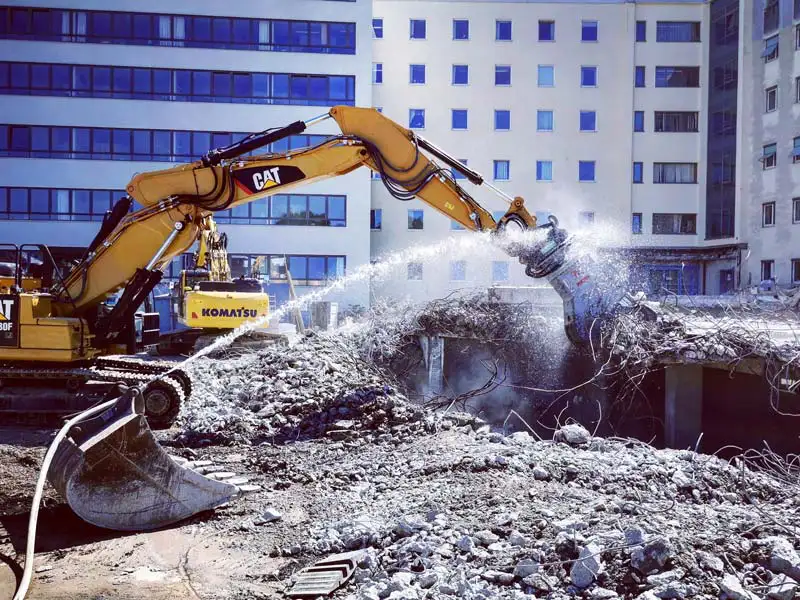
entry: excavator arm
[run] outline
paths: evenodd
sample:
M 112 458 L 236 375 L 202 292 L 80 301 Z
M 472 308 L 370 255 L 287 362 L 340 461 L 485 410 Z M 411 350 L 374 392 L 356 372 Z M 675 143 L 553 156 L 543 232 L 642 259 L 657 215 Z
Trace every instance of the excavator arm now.
M 320 117 L 252 135 L 225 148 L 214 149 L 195 162 L 135 176 L 127 186 L 128 201 L 135 200 L 144 207 L 135 213 L 118 214 L 117 222 L 106 223 L 81 264 L 72 271 L 57 294 L 63 315 L 78 316 L 121 287 L 126 287 L 122 297 L 100 328 L 100 340 L 113 341 L 131 312 L 160 279 L 161 269 L 195 242 L 212 214 L 317 181 L 344 175 L 364 165 L 378 173 L 392 196 L 404 200 L 416 197 L 469 230 L 503 232 L 511 223 L 521 230 L 545 230 L 537 243 L 500 243 L 504 250 L 526 265 L 526 272 L 533 277 L 548 277 L 563 266 L 569 238 L 554 220 L 537 228 L 537 219 L 528 212 L 521 197 L 510 197 L 444 151 L 373 109 L 337 106 Z M 283 153 L 249 154 L 327 119 L 335 120 L 342 133 L 316 146 Z M 489 188 L 509 203 L 508 211 L 498 222 L 453 178 L 451 169 L 459 172 L 473 184 Z M 442 161 L 447 167 L 440 166 L 432 158 Z

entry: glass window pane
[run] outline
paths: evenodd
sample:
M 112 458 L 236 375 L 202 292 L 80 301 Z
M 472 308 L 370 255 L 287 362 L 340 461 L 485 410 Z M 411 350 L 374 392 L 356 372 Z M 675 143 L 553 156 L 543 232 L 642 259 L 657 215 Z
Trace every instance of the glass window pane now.
M 11 84 L 13 88 L 26 89 L 30 87 L 29 69 L 27 64 L 23 63 L 11 63 Z
M 192 132 L 192 155 L 197 157 L 207 152 L 210 148 L 210 133 L 206 132 Z
M 76 90 L 91 90 L 91 68 L 84 66 L 75 66 L 73 70 L 73 88 Z
M 289 76 L 282 74 L 272 75 L 272 96 L 276 98 L 285 98 L 289 97 Z
M 269 76 L 265 74 L 252 74 L 252 96 L 258 98 L 265 98 L 269 96 Z
M 118 38 L 128 38 L 132 37 L 132 22 L 131 15 L 127 13 L 114 13 L 113 18 L 113 35 Z
M 113 131 L 113 150 L 114 154 L 118 154 L 129 155 L 131 152 L 131 131 L 127 129 L 117 129 Z
M 196 16 L 191 18 L 193 30 L 193 39 L 196 41 L 211 41 L 211 19 L 206 17 L 198 17 Z
M 153 132 L 153 150 L 152 154 L 155 156 L 171 156 L 171 136 L 169 131 L 158 130 Z
M 293 75 L 291 78 L 291 97 L 300 99 L 308 96 L 308 76 Z
M 20 213 L 24 214 L 28 212 L 28 189 L 12 188 L 10 191 L 10 204 L 9 208 L 11 213 Z
M 330 87 L 329 98 L 338 100 L 347 99 L 347 90 L 346 88 L 347 78 L 342 76 L 330 76 L 328 79 L 330 83 Z
M 246 45 L 250 44 L 254 41 L 251 32 L 251 22 L 247 19 L 233 19 L 233 28 L 232 41 L 238 45 Z
M 321 76 L 313 76 L 309 78 L 310 84 L 310 97 L 313 99 L 324 99 L 328 97 L 328 92 L 327 77 Z
M 17 126 L 15 127 L 11 127 L 11 150 L 26 152 L 30 150 L 30 129 L 25 126 Z
M 151 74 L 151 69 L 133 69 L 133 89 L 135 93 L 140 94 L 150 95 L 152 91 Z
M 131 92 L 131 68 L 115 67 L 113 73 L 114 79 L 113 86 L 115 92 Z
M 290 256 L 289 259 L 289 268 L 292 278 L 297 279 L 307 279 L 307 257 Z
M 345 258 L 340 256 L 338 257 L 328 257 L 327 259 L 328 267 L 327 272 L 328 278 L 339 278 L 345 276 Z
M 48 214 L 50 212 L 49 199 L 50 194 L 48 189 L 37 189 L 35 188 L 30 190 L 30 213 Z
M 304 22 L 291 22 L 291 44 L 297 46 L 309 46 L 309 36 L 308 23 Z
M 346 217 L 346 201 L 344 196 L 328 196 L 328 217 L 332 220 L 344 220 Z
M 307 197 L 304 195 L 291 195 L 289 202 L 290 218 L 297 220 L 301 220 L 305 222 L 307 218 Z
M 231 23 L 230 19 L 224 18 L 213 18 L 213 40 L 222 43 L 229 43 L 231 40 Z
M 110 154 L 111 150 L 111 133 L 110 129 L 100 128 L 94 128 L 92 134 L 92 152 L 98 154 Z
M 192 73 L 189 71 L 184 71 L 180 70 L 174 72 L 174 88 L 176 94 L 187 96 L 191 94 L 191 77 Z
M 270 204 L 270 218 L 274 220 L 285 218 L 288 213 L 288 196 L 281 194 L 269 198 Z
M 213 133 L 211 140 L 211 148 L 218 148 L 230 145 L 231 143 L 231 135 L 224 133 Z
M 73 151 L 81 153 L 86 153 L 90 152 L 91 132 L 89 128 L 73 128 L 73 142 L 72 147 Z
M 46 152 L 50 150 L 50 132 L 48 127 L 31 127 L 31 148 L 33 151 Z
M 50 67 L 47 65 L 35 65 L 31 65 L 31 87 L 35 89 L 48 89 L 50 86 Z
M 133 16 L 133 34 L 136 39 L 150 39 L 152 36 L 152 28 L 151 15 L 141 14 L 137 14 Z
M 110 192 L 103 190 L 92 191 L 92 213 L 102 215 L 108 210 L 110 210 Z
M 312 222 L 316 223 L 323 224 L 326 219 L 326 196 L 322 195 L 311 195 L 309 198 L 309 217 Z
M 230 73 L 213 73 L 213 95 L 216 97 L 228 98 L 232 96 L 231 88 L 232 82 L 232 78 Z
M 95 92 L 101 91 L 103 92 L 107 92 L 111 90 L 111 72 L 110 68 L 102 67 L 93 67 L 93 88 Z
M 191 146 L 191 133 L 187 131 L 176 131 L 174 134 L 174 141 L 175 155 L 181 157 L 189 157 L 192 155 Z
M 326 273 L 326 258 L 322 256 L 312 256 L 308 258 L 308 279 L 313 280 L 324 280 Z
M 51 127 L 51 151 L 65 153 L 69 152 L 70 148 L 70 129 L 66 127 Z
M 285 21 L 272 21 L 272 43 L 276 45 L 288 46 L 290 43 L 289 22 Z
M 257 200 L 250 204 L 251 212 L 251 217 L 255 219 L 266 219 L 268 215 L 268 207 L 267 198 L 264 198 Z
M 241 98 L 250 98 L 252 95 L 252 77 L 248 74 L 234 74 L 234 96 Z
M 112 37 L 111 13 L 96 12 L 92 12 L 90 15 L 90 33 L 94 36 L 104 38 L 108 38 Z
M 197 96 L 211 96 L 211 73 L 206 71 L 194 71 L 192 74 L 192 85 L 193 83 L 192 93 Z
M 0 88 L 8 88 L 10 85 L 10 68 L 9 63 L 4 62 L 0 62 Z M 2 14 L 0 14 L 0 19 L 2 19 Z
M 135 154 L 142 155 L 151 155 L 151 146 L 150 131 L 134 130 L 133 133 L 133 149 Z
M 58 90 L 69 90 L 71 86 L 71 67 L 64 65 L 53 65 L 51 69 L 52 85 L 53 89 Z
M 167 70 L 158 69 L 153 71 L 153 89 L 156 94 L 170 94 L 172 90 L 172 77 L 171 72 Z
M 90 192 L 87 190 L 75 190 L 72 195 L 73 207 L 72 206 L 73 213 L 80 214 L 90 214 Z

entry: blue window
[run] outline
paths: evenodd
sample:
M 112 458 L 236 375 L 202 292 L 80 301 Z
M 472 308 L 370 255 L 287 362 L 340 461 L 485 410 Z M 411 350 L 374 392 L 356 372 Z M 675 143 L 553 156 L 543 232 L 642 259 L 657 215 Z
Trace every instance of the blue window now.
M 631 224 L 633 234 L 642 234 L 642 213 L 632 213 L 632 217 Z
M 493 170 L 494 180 L 503 181 L 510 179 L 510 161 L 506 160 L 495 160 L 493 163 Z
M 536 161 L 536 177 L 537 181 L 552 181 L 552 161 L 546 160 L 548 161 Z
M 584 182 L 595 182 L 595 161 L 579 161 L 579 181 Z
M 414 129 L 424 129 L 425 125 L 425 109 L 409 109 L 409 128 Z
M 554 123 L 554 114 L 552 110 L 537 110 L 537 131 L 553 131 Z
M 644 132 L 644 111 L 634 111 L 634 132 Z
M 580 131 L 585 132 L 592 132 L 596 131 L 596 111 L 580 111 Z
M 467 85 L 469 82 L 469 70 L 468 65 L 452 65 L 452 85 Z
M 549 20 L 539 20 L 538 25 L 538 37 L 539 41 L 555 41 L 555 21 Z
M 452 125 L 452 129 L 458 129 L 463 130 L 467 129 L 468 123 L 468 114 L 467 110 L 463 109 L 453 109 L 451 117 Z
M 643 183 L 643 162 L 633 162 L 633 172 L 632 177 L 633 183 Z
M 382 63 L 373 63 L 373 84 L 383 84 L 383 67 Z
M 370 212 L 370 228 L 373 230 L 378 230 L 382 229 L 382 209 L 372 209 Z
M 355 105 L 355 76 L 234 72 L 174 69 L 138 68 L 37 63 L 14 63 L 0 62 L 0 94 L 15 93 L 56 96 L 119 98 L 248 104 L 283 104 L 317 106 L 329 106 L 333 104 Z M 1 83 L 9 77 L 3 73 L 11 74 L 12 88 Z M 27 86 L 18 90 L 12 85 L 16 81 Z
M 467 178 L 455 169 L 451 169 L 451 173 L 454 179 L 458 180 L 462 180 Z M 458 159 L 460 163 L 466 166 L 468 163 L 467 159 Z
M 582 42 L 598 42 L 598 22 L 591 20 L 583 20 L 582 22 L 581 37 Z
M 408 209 L 408 229 L 413 230 L 422 230 L 424 227 L 424 211 L 420 209 Z
M 492 261 L 492 280 L 496 282 L 503 281 L 508 281 L 509 277 L 509 265 L 508 261 Z
M 581 87 L 597 87 L 597 67 L 593 66 L 581 66 Z
M 426 80 L 426 72 L 425 65 L 417 64 L 411 64 L 410 67 L 410 83 L 415 84 L 424 84 Z
M 32 8 L 14 8 L 8 21 L 8 9 L 3 6 L 0 30 L 0 36 L 64 42 L 175 46 L 341 54 L 355 54 L 355 23 L 304 21 L 289 21 L 198 16 Z
M 511 85 L 511 66 L 495 65 L 495 85 Z
M 410 19 L 410 39 L 419 39 L 423 40 L 426 39 L 426 21 L 423 19 Z
M 510 130 L 510 110 L 494 110 L 494 126 L 495 130 L 502 131 L 506 131 Z
M 646 21 L 636 21 L 636 30 L 635 28 L 636 36 L 636 42 L 646 42 Z
M 469 40 L 469 21 L 467 20 L 453 19 L 453 40 Z
M 373 38 L 378 39 L 383 39 L 383 18 L 372 18 L 372 24 Z
M 554 87 L 554 66 L 550 65 L 538 65 L 537 81 L 539 87 Z
M 635 66 L 635 87 L 641 88 L 645 87 L 646 83 L 646 68 L 643 66 Z
M 496 20 L 496 41 L 512 41 L 512 22 L 505 20 Z

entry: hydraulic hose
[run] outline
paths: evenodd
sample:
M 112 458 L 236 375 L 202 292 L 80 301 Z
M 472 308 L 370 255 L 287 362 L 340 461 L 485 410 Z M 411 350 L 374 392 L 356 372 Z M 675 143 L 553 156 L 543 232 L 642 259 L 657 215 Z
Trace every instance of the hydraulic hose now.
M 20 584 L 12 600 L 24 600 L 29 588 L 32 576 L 35 551 L 35 541 L 39 510 L 44 487 L 49 469 L 57 448 L 74 425 L 111 407 L 117 402 L 116 398 L 85 410 L 66 422 L 56 435 L 48 449 L 42 464 L 35 490 L 30 513 L 26 545 L 25 565 Z

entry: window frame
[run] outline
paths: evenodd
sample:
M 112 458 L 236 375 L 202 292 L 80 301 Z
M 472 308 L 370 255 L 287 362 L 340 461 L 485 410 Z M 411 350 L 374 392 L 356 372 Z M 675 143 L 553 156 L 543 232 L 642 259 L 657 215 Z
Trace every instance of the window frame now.
M 699 165 L 695 162 L 680 162 L 669 161 L 665 162 L 653 162 L 653 184 L 662 185 L 694 185 L 698 183 L 699 171 Z M 694 176 L 688 181 L 678 181 L 678 174 L 681 168 L 689 165 L 690 173 Z M 667 181 L 669 178 L 667 167 L 673 167 L 675 170 L 675 181 Z
M 512 84 L 512 69 L 511 65 L 499 64 L 495 64 L 495 68 L 494 83 L 495 87 L 510 87 Z M 498 79 L 501 73 L 507 73 L 508 79 L 508 83 L 498 83 Z M 502 71 L 506 69 L 508 71 Z
M 634 110 L 633 126 L 633 130 L 636 134 L 636 132 L 645 132 L 645 111 L 639 110 Z
M 631 216 L 631 231 L 633 235 L 643 235 L 643 213 L 639 212 L 634 212 Z M 637 217 L 638 219 L 638 229 L 637 226 Z
M 581 19 L 581 43 L 598 43 L 599 39 L 599 21 L 595 19 L 591 19 L 585 20 Z M 592 39 L 585 38 L 586 28 L 589 24 L 594 24 L 594 38 Z
M 412 40 L 423 41 L 427 39 L 427 24 L 426 19 L 413 18 L 409 18 L 409 39 Z M 423 33 L 422 37 L 415 37 L 415 24 L 420 24 L 418 23 L 422 23 Z
M 597 183 L 596 160 L 578 160 L 578 183 Z M 591 166 L 591 179 L 584 178 L 583 173 L 583 168 Z
M 425 85 L 426 83 L 427 73 L 426 64 L 422 63 L 413 63 L 409 65 L 409 85 Z M 422 81 L 415 81 L 415 69 L 419 70 L 421 68 Z
M 632 184 L 644 184 L 644 163 L 641 161 L 632 161 Z M 638 178 L 637 175 L 637 167 L 638 169 Z
M 647 42 L 647 20 L 637 20 L 635 23 L 635 42 Z M 640 33 L 642 34 L 640 37 Z
M 777 142 L 762 145 L 762 154 L 760 159 L 762 163 L 762 170 L 770 170 L 776 168 L 777 164 Z M 771 148 L 773 150 L 768 152 L 767 148 Z
M 792 197 L 792 224 L 800 224 L 800 197 Z
M 459 108 L 461 109 L 451 109 L 451 130 L 456 131 L 464 131 L 468 130 L 469 126 L 469 120 L 468 109 Z M 456 127 L 456 118 L 457 114 L 464 117 L 464 127 Z
M 376 208 L 370 210 L 370 231 L 382 231 L 382 208 Z
M 697 213 L 654 213 L 652 215 L 652 235 L 697 235 Z M 660 217 L 665 223 L 668 219 L 675 223 L 675 217 L 681 217 L 677 220 L 678 226 L 678 231 L 659 231 L 663 223 L 657 222 Z M 692 229 L 692 231 L 684 231 L 684 229 Z
M 535 177 L 537 182 L 551 183 L 553 180 L 553 160 L 539 160 L 537 159 L 535 163 L 535 170 L 536 168 Z M 549 167 L 549 178 L 544 178 L 545 168 L 544 170 L 545 165 Z
M 595 88 L 599 87 L 599 68 L 595 65 L 580 65 L 580 88 Z M 592 84 L 584 84 L 584 72 L 589 73 L 593 73 L 594 83 Z
M 458 19 L 454 18 L 452 21 L 453 26 L 452 33 L 453 37 L 452 38 L 453 41 L 470 41 L 470 23 L 469 19 Z M 462 24 L 466 22 L 466 37 L 457 37 L 457 24 Z
M 538 64 L 537 67 L 537 87 L 544 88 L 551 88 L 555 87 L 555 72 L 554 65 L 550 64 Z M 541 81 L 542 68 L 549 69 L 551 75 L 551 79 L 552 83 L 548 84 L 542 84 Z
M 634 87 L 639 88 L 646 88 L 646 66 L 636 65 L 635 68 Z M 641 78 L 639 77 L 641 73 Z
M 538 19 L 537 32 L 537 42 L 556 42 L 556 23 L 555 19 Z M 543 31 L 542 26 L 549 26 L 549 33 L 547 34 L 551 37 L 543 37 Z
M 383 62 L 373 62 L 372 67 L 372 85 L 379 85 L 383 84 Z
M 657 65 L 655 68 L 655 87 L 663 89 L 693 89 L 700 88 L 700 66 L 673 65 Z M 670 78 L 677 74 L 683 74 L 686 80 L 686 85 L 664 85 L 664 83 L 669 83 Z
M 469 85 L 469 64 L 453 64 L 451 70 L 451 85 L 458 86 L 464 86 Z M 465 68 L 466 77 L 466 81 L 462 83 L 456 81 L 456 68 Z
M 775 261 L 772 259 L 761 259 L 761 277 L 760 281 L 770 280 L 774 278 L 774 273 Z M 770 275 L 767 277 L 766 275 Z
M 372 39 L 384 39 L 384 25 L 382 17 L 372 17 Z
M 536 114 L 536 132 L 552 132 L 555 130 L 554 121 L 554 110 L 550 109 L 537 109 Z M 540 116 L 545 114 L 549 114 L 550 128 L 548 129 L 544 129 L 540 127 Z
M 796 284 L 800 283 L 800 259 L 796 258 L 792 258 L 790 264 L 791 264 L 792 278 L 792 284 Z
M 584 133 L 595 133 L 598 131 L 597 124 L 597 110 L 589 110 L 579 109 L 579 132 Z M 584 128 L 583 120 L 585 115 L 591 115 L 592 125 L 592 129 Z
M 775 112 L 778 107 L 778 84 L 765 88 L 765 113 Z
M 425 130 L 426 113 L 424 108 L 409 108 L 409 129 L 416 130 Z M 413 126 L 413 120 L 415 116 L 421 116 L 422 120 L 422 126 Z M 419 111 L 420 115 L 414 115 L 414 111 Z
M 775 227 L 776 223 L 776 202 L 774 201 L 766 202 L 761 204 L 761 227 L 764 228 Z
M 511 130 L 511 113 L 510 109 L 494 109 L 494 131 L 506 132 Z M 502 114 L 507 115 L 507 127 L 502 128 L 498 127 L 498 117 Z
M 510 160 L 506 159 L 494 159 L 493 162 L 493 181 L 511 181 L 510 170 Z M 498 177 L 498 167 L 503 166 L 501 165 L 505 164 L 506 177 Z
M 495 19 L 495 41 L 504 42 L 509 42 L 513 41 L 513 21 L 506 19 Z M 501 37 L 501 27 L 508 24 L 508 37 Z
M 407 218 L 408 216 L 407 230 L 411 231 L 424 230 L 424 209 L 420 208 L 415 208 L 413 209 L 407 209 Z M 415 226 L 418 221 L 419 227 Z
M 780 45 L 779 34 L 775 34 L 764 38 L 764 48 L 761 54 L 765 64 L 773 61 L 779 59 L 779 51 Z

